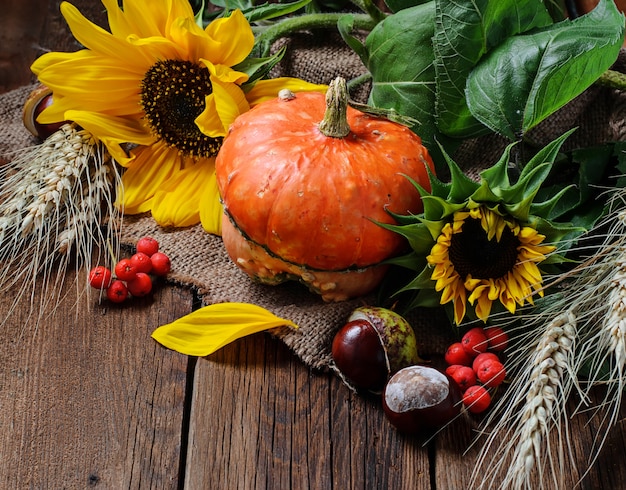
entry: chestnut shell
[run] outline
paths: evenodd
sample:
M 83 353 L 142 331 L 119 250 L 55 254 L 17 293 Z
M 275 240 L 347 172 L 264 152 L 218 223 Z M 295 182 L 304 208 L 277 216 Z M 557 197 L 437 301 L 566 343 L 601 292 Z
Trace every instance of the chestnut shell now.
M 462 396 L 461 391 L 456 382 L 448 375 L 432 367 L 416 365 L 403 368 L 392 376 L 385 387 L 382 398 L 383 408 L 388 419 L 399 431 L 410 434 L 416 434 L 431 430 L 439 429 L 451 421 L 460 413 Z

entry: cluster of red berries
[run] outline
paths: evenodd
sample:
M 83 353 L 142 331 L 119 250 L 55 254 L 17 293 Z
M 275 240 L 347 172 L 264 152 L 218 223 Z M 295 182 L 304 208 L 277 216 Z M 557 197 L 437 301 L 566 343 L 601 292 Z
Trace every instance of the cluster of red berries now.
M 448 365 L 446 373 L 457 382 L 463 394 L 463 403 L 470 412 L 475 414 L 484 412 L 491 404 L 492 399 L 489 390 L 495 388 L 501 384 L 506 377 L 506 371 L 502 361 L 498 354 L 503 352 L 506 348 L 508 343 L 508 336 L 505 331 L 498 327 L 476 327 L 467 331 L 459 342 L 452 343 L 446 351 L 444 359 Z
M 139 297 L 148 295 L 152 290 L 153 281 L 151 276 L 166 276 L 171 270 L 171 260 L 166 254 L 159 251 L 159 242 L 151 237 L 143 237 L 137 242 L 136 253 L 129 258 L 122 259 L 117 262 L 113 271 L 103 266 L 96 266 L 89 272 L 89 283 L 93 288 L 105 291 L 108 299 L 113 302 L 120 303 L 126 300 L 130 296 Z

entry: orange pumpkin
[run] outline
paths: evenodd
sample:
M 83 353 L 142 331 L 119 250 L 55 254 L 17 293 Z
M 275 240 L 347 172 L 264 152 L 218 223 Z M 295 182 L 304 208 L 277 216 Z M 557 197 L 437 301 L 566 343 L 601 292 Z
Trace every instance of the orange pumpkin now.
M 387 269 L 380 262 L 405 251 L 406 242 L 401 236 L 380 226 L 375 222 L 394 223 L 388 211 L 404 214 L 421 212 L 423 208 L 419 194 L 407 175 L 429 190 L 428 167 L 434 172 L 432 161 L 420 138 L 405 126 L 347 107 L 347 91 L 344 79 L 336 79 L 330 86 L 326 96 L 320 93 L 301 93 L 264 102 L 239 117 L 231 126 L 216 160 L 217 180 L 225 212 L 222 227 L 224 245 L 233 261 L 253 278 L 273 285 L 293 278 L 302 281 L 328 301 L 337 301 L 366 294 L 378 285 Z

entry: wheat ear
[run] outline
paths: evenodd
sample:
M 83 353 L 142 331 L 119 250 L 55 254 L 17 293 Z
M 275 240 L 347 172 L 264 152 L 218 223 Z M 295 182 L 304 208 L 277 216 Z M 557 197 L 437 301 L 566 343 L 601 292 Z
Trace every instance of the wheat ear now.
M 486 425 L 493 425 L 493 430 L 489 433 L 479 456 L 471 481 L 480 488 L 499 488 L 505 489 L 537 488 L 531 483 L 533 474 L 538 475 L 540 488 L 545 485 L 544 474 L 550 475 L 551 483 L 558 485 L 562 477 L 562 461 L 569 446 L 567 435 L 559 440 L 559 447 L 551 449 L 549 434 L 555 426 L 561 432 L 559 421 L 567 422 L 565 415 L 565 404 L 576 378 L 573 355 L 576 338 L 576 317 L 573 311 L 567 311 L 549 321 L 537 336 L 538 328 L 531 330 L 536 338 L 523 340 L 524 349 L 534 346 L 530 352 L 517 352 L 518 357 L 528 359 L 515 374 L 507 396 L 495 407 L 492 417 Z
M 30 312 L 39 311 L 36 316 L 40 317 L 53 310 L 64 291 L 65 274 L 70 264 L 89 269 L 94 259 L 94 250 L 117 246 L 122 217 L 114 205 L 115 193 L 120 186 L 120 177 L 115 164 L 103 146 L 96 141 L 88 132 L 68 123 L 41 144 L 18 152 L 10 163 L 0 169 L 0 260 L 3 264 L 0 274 L 0 290 L 10 293 L 14 299 L 12 308 L 23 307 L 24 300 L 29 299 Z M 34 288 L 37 278 L 42 278 L 44 292 L 40 304 L 34 304 Z

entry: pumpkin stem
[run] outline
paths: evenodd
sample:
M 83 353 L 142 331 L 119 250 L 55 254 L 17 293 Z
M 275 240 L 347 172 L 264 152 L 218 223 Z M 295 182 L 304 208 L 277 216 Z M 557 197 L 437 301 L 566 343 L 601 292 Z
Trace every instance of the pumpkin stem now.
M 343 138 L 350 133 L 350 129 L 347 119 L 348 93 L 346 81 L 341 77 L 337 77 L 329 85 L 326 95 L 326 109 L 323 120 L 319 124 L 319 130 L 326 136 L 336 138 Z

